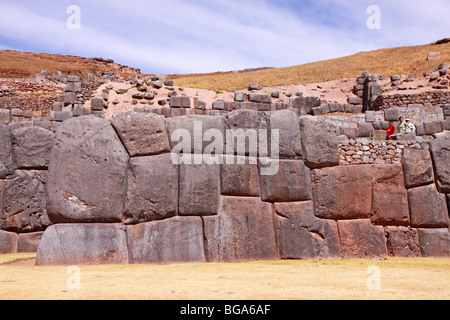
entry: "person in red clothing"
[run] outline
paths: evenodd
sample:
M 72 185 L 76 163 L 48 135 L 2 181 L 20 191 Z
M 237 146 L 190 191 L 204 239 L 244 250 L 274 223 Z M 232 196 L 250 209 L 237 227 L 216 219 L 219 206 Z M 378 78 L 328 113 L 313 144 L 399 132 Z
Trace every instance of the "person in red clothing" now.
M 386 140 L 389 140 L 389 137 L 395 135 L 396 128 L 395 127 L 393 123 L 394 122 L 389 122 L 389 128 L 387 130 L 387 135 Z

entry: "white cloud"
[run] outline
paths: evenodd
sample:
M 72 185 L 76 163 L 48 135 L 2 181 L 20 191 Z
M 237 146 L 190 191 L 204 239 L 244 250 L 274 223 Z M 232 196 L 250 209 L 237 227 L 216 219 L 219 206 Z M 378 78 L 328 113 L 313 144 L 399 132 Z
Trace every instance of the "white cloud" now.
M 342 56 L 362 51 L 397 45 L 428 43 L 450 29 L 448 19 L 438 12 L 449 12 L 449 3 L 445 0 L 436 0 L 431 5 L 422 0 L 413 3 L 402 0 L 393 3 L 385 0 L 377 1 L 382 10 L 382 30 L 374 33 L 367 29 L 365 23 L 368 16 L 365 10 L 372 3 L 344 1 L 339 3 L 319 0 L 302 7 L 298 2 L 281 1 L 235 0 L 222 1 L 212 0 L 187 1 L 183 0 L 157 1 L 136 0 L 127 2 L 112 0 L 105 3 L 78 1 L 82 13 L 81 30 L 68 30 L 65 25 L 65 8 L 52 6 L 49 1 L 48 9 L 45 14 L 39 14 L 35 9 L 22 3 L 3 4 L 0 13 L 0 38 L 9 39 L 31 50 L 86 56 L 100 56 L 112 58 L 121 63 L 140 68 L 147 73 L 182 73 L 224 71 L 261 66 L 288 66 Z

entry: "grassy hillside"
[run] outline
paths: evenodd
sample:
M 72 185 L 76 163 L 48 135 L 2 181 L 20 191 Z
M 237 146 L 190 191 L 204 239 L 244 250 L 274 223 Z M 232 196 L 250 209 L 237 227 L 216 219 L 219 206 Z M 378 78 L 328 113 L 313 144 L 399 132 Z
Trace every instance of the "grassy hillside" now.
M 174 80 L 176 86 L 228 91 L 234 89 L 241 90 L 247 88 L 249 83 L 257 83 L 265 87 L 309 83 L 324 82 L 342 78 L 350 78 L 357 77 L 364 71 L 379 75 L 406 74 L 414 73 L 418 78 L 425 72 L 437 67 L 440 63 L 450 62 L 450 43 L 438 45 L 424 45 L 420 46 L 392 48 L 360 53 L 350 56 L 290 67 L 267 70 L 249 73 L 233 74 L 189 75 L 177 76 Z M 441 52 L 441 60 L 427 61 L 428 52 Z
M 113 71 L 120 67 L 116 64 L 100 62 L 93 59 L 74 56 L 52 54 L 23 52 L 8 50 L 0 50 L 0 78 L 19 78 L 23 79 L 32 78 L 40 74 L 42 70 L 47 70 L 50 75 L 60 70 L 63 74 L 73 75 L 86 76 L 88 72 L 98 72 Z

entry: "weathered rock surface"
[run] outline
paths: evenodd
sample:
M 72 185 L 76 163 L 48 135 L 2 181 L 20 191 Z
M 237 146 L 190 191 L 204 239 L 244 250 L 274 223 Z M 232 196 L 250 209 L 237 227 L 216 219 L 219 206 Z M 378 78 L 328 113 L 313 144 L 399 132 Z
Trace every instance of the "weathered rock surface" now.
M 188 115 L 166 119 L 166 123 L 171 149 L 173 153 L 188 153 L 203 154 L 206 148 L 215 142 L 223 147 L 225 144 L 225 119 L 221 116 Z M 219 135 L 220 133 L 222 140 L 216 142 L 213 136 L 215 133 Z M 218 150 L 216 154 L 223 154 L 223 150 Z M 183 147 L 182 150 L 174 149 L 176 147 Z
M 278 166 L 278 170 L 275 174 L 267 175 L 262 175 L 261 172 L 263 165 L 261 161 L 259 162 L 261 198 L 266 202 L 291 202 L 311 200 L 311 176 L 310 169 L 306 166 L 302 160 L 278 160 L 276 162 Z
M 364 166 L 345 166 L 319 169 L 312 171 L 312 185 L 315 213 L 316 216 L 323 219 L 360 219 L 369 218 L 372 211 L 372 166 L 368 165 Z
M 46 189 L 47 179 L 47 171 L 26 171 L 16 170 L 14 174 L 8 179 L 0 182 L 0 205 L 0 220 L 2 229 L 19 233 L 41 231 L 51 224 L 47 214 L 47 193 Z
M 304 202 L 280 203 L 275 203 L 275 211 L 277 215 L 276 224 L 280 255 L 281 259 L 320 259 L 339 258 L 340 254 L 339 239 L 336 221 L 319 219 L 314 216 L 314 210 L 312 201 L 306 201 Z
M 400 165 L 378 165 L 373 167 L 373 203 L 372 214 L 370 218 L 371 222 L 376 225 L 402 225 L 407 226 L 409 222 L 408 193 L 404 186 L 404 180 L 402 166 Z
M 153 263 L 157 264 L 174 263 L 201 263 L 206 262 L 203 238 L 203 232 L 202 219 L 199 217 L 176 217 L 167 220 L 151 222 L 127 227 L 127 234 L 130 259 L 130 263 L 139 264 L 144 264 Z
M 78 223 L 87 222 L 91 223 L 116 222 L 121 222 L 125 195 L 127 168 L 129 158 L 127 152 L 120 141 L 110 122 L 93 116 L 75 118 L 65 122 L 62 126 L 58 127 L 56 134 L 56 140 L 49 165 L 48 186 L 48 212 L 50 220 L 54 223 Z
M 47 168 L 50 160 L 50 157 L 55 137 L 54 133 L 41 127 L 33 126 L 16 129 L 11 132 L 12 144 L 17 165 L 19 169 L 38 169 Z
M 124 224 L 130 224 L 141 223 L 156 220 L 168 218 L 177 214 L 178 210 L 178 168 L 171 160 L 170 154 L 164 154 L 164 155 L 134 158 L 130 159 L 130 166 L 128 174 L 128 186 L 125 200 L 124 215 Z
M 423 257 L 448 258 L 450 255 L 450 233 L 448 229 L 418 229 L 420 245 L 421 252 Z
M 372 259 L 377 258 L 383 258 L 387 256 L 386 240 L 382 227 L 376 227 L 367 219 L 362 220 L 343 220 L 337 221 L 339 231 L 342 256 L 345 259 L 360 258 Z
M 403 152 L 403 166 L 405 178 L 405 184 L 408 189 L 425 185 L 430 184 L 434 182 L 434 177 L 433 166 L 431 156 L 429 150 L 422 150 L 418 149 L 406 148 Z
M 253 110 L 242 109 L 228 113 L 226 119 L 226 128 L 227 132 L 226 143 L 226 152 L 229 156 L 233 154 L 243 156 L 258 156 L 261 151 L 259 148 L 259 144 L 261 140 L 268 141 L 268 127 L 266 118 L 263 113 Z M 267 145 L 267 150 L 263 150 L 268 152 L 269 145 Z
M 210 164 L 206 163 L 201 155 L 194 155 L 190 157 L 192 160 L 190 164 L 182 163 L 179 169 L 179 215 L 184 216 L 197 215 L 195 216 L 211 215 L 215 215 L 218 211 L 220 192 L 220 164 Z
M 170 151 L 170 146 L 164 119 L 164 117 L 153 114 L 143 114 L 132 112 L 121 113 L 113 118 L 112 123 L 124 145 L 131 157 L 152 155 L 159 154 Z
M 127 240 L 125 226 L 118 224 L 60 224 L 50 226 L 45 232 L 40 242 L 37 253 L 36 262 L 37 266 L 56 265 L 86 265 L 109 264 L 128 264 L 128 255 Z
M 260 193 L 259 178 L 257 162 L 257 158 L 251 158 L 240 156 L 231 156 L 225 155 L 220 166 L 221 184 L 221 195 L 233 196 L 259 197 Z
M 261 202 L 260 198 L 230 197 L 221 197 L 221 205 L 218 216 L 208 217 L 203 217 L 204 224 L 205 244 L 206 255 L 209 262 L 235 262 L 261 260 L 277 260 L 278 257 L 274 227 L 274 217 L 271 204 Z
M 17 233 L 9 232 L 1 230 L 0 231 L 0 254 L 16 253 L 17 251 L 17 241 L 18 237 Z
M 447 208 L 445 195 L 439 193 L 434 184 L 431 185 L 415 188 L 408 190 L 409 206 L 410 210 L 411 224 L 412 227 L 427 228 L 427 227 L 436 228 L 447 228 L 449 225 L 449 217 Z
M 322 119 L 317 119 L 310 117 L 302 117 L 300 121 L 302 141 L 302 154 L 306 164 L 309 168 L 313 169 L 327 167 L 338 166 L 340 161 L 339 156 L 338 141 L 335 126 Z
M 16 167 L 14 160 L 13 149 L 12 145 L 10 132 L 7 126 L 0 124 L 0 146 L 1 144 L 0 153 L 0 179 L 4 178 L 13 173 Z
M 269 113 L 268 119 L 269 125 L 271 132 L 274 130 L 279 130 L 279 156 L 282 158 L 296 158 L 302 156 L 302 145 L 300 131 L 300 125 L 298 117 L 296 113 L 293 109 L 289 109 L 285 110 L 282 110 Z
M 409 227 L 401 227 L 389 226 L 385 228 L 385 232 L 387 243 L 387 248 L 389 256 L 396 257 L 406 257 L 410 258 L 415 257 L 420 257 L 421 255 L 419 243 L 419 239 L 417 229 L 413 229 Z
M 438 187 L 439 191 L 443 193 L 450 193 L 450 167 L 449 163 L 450 155 L 450 138 L 448 135 L 447 137 L 436 139 L 431 143 L 431 148 L 430 148 L 437 180 L 436 182 Z
M 17 252 L 20 253 L 24 253 L 37 252 L 38 247 L 40 240 L 42 237 L 44 233 L 42 230 L 41 232 L 37 232 L 29 233 L 18 234 Z

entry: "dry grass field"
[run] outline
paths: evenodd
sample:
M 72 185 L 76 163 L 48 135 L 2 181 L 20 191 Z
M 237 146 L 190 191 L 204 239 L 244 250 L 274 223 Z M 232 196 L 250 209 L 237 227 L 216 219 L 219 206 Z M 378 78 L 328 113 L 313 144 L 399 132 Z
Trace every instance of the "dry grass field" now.
M 139 265 L 79 266 L 79 282 L 73 281 L 73 275 L 67 267 L 38 267 L 30 265 L 35 254 L 0 255 L 0 293 L 0 298 L 8 300 L 158 300 L 446 300 L 450 299 L 450 259 L 414 259 L 392 258 L 383 261 L 361 260 L 293 261 L 272 261 L 226 264 Z M 71 284 L 78 284 L 80 288 L 71 288 Z M 14 261 L 14 265 L 3 265 Z
M 240 90 L 247 88 L 249 83 L 257 83 L 265 87 L 291 85 L 306 83 L 319 83 L 338 79 L 358 77 L 364 71 L 368 71 L 373 74 L 389 76 L 394 74 L 405 75 L 413 73 L 418 77 L 422 77 L 423 73 L 431 70 L 444 62 L 450 62 L 450 43 L 438 45 L 428 45 L 383 49 L 367 52 L 363 52 L 350 56 L 296 66 L 266 70 L 248 73 L 234 74 L 190 75 L 174 77 L 175 86 L 225 91 L 229 91 L 233 89 Z M 440 52 L 441 59 L 428 61 L 427 56 L 429 52 Z

